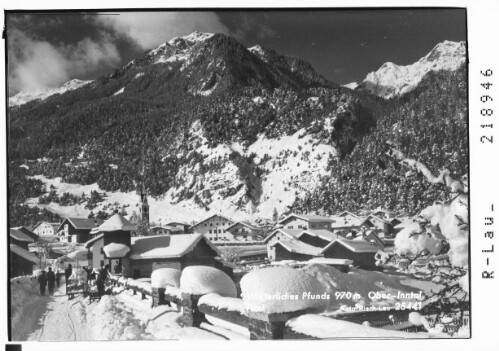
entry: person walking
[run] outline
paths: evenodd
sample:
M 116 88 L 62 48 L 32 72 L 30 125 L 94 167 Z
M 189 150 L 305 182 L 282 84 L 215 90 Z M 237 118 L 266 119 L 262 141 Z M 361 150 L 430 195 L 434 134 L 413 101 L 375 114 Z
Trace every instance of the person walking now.
M 56 278 L 56 284 L 59 289 L 60 286 L 60 282 L 61 274 L 59 270 L 58 270 L 55 276 Z
M 96 283 L 99 295 L 101 298 L 103 294 L 104 296 L 105 290 L 105 283 L 109 275 L 108 272 L 109 265 L 105 265 L 99 272 L 98 277 L 97 275 Z
M 66 283 L 67 285 L 68 281 L 72 274 L 72 266 L 70 263 L 67 268 L 65 270 L 65 277 Z
M 48 289 L 49 295 L 53 296 L 54 295 L 55 281 L 56 280 L 54 272 L 53 272 L 51 267 L 49 267 L 46 276 L 47 281 L 48 285 Z
M 43 269 L 38 277 L 38 281 L 40 289 L 40 295 L 43 296 L 45 295 L 45 292 L 47 281 L 46 273 Z

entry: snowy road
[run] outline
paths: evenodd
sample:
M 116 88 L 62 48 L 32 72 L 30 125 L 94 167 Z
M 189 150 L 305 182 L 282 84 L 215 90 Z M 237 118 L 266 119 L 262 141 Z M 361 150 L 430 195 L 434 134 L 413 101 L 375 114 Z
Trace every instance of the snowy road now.
M 40 328 L 29 335 L 28 340 L 33 341 L 74 341 L 91 340 L 91 333 L 86 322 L 86 318 L 88 303 L 80 294 L 70 301 L 65 293 L 65 286 L 63 283 L 60 288 L 56 289 L 54 296 L 50 297 L 51 301 L 47 304 L 47 311 L 40 322 Z

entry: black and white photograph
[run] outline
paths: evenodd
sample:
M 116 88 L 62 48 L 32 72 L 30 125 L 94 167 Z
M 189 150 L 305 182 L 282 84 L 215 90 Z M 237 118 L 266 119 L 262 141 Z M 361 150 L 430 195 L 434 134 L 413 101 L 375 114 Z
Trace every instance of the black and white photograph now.
M 201 340 L 249 340 L 414 339 L 467 339 L 471 338 L 470 273 L 470 136 L 467 8 L 199 8 L 182 9 L 5 10 L 6 104 L 6 151 L 7 195 L 8 289 L 7 306 L 10 342 Z M 491 123 L 495 71 L 484 66 L 481 76 L 483 123 Z

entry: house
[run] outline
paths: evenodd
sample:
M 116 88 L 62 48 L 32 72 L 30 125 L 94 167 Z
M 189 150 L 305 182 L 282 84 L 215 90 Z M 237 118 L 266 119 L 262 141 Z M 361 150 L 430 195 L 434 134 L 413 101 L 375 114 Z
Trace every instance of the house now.
M 116 214 L 98 227 L 98 234 L 84 245 L 92 254 L 92 267 L 100 267 L 106 264 L 110 264 L 111 270 L 115 273 L 134 278 L 149 277 L 154 269 L 162 267 L 171 267 L 182 269 L 190 265 L 207 265 L 222 269 L 232 274 L 231 270 L 226 267 L 217 258 L 220 254 L 217 248 L 202 234 L 190 234 L 162 235 L 135 237 L 131 237 L 131 232 L 135 229 L 133 225 L 119 214 Z
M 9 242 L 10 244 L 14 244 L 26 250 L 28 250 L 28 245 L 36 242 L 38 238 L 35 234 L 23 227 L 16 227 L 14 228 L 10 228 L 9 231 Z M 27 230 L 23 230 L 23 228 L 25 229 Z
M 318 230 L 306 230 L 301 232 L 296 238 L 302 242 L 311 245 L 315 247 L 323 248 L 331 242 L 339 238 L 339 235 L 327 230 L 322 229 Z
M 354 239 L 352 240 L 363 240 L 367 242 L 368 242 L 376 247 L 380 250 L 381 250 L 385 247 L 385 243 L 381 239 L 375 232 L 374 230 L 369 230 L 371 231 L 367 231 L 360 234 Z
M 130 270 L 133 277 L 149 277 L 154 269 L 166 267 L 175 268 L 181 270 L 187 266 L 196 265 L 202 265 L 211 266 L 223 270 L 232 276 L 232 271 L 220 261 L 216 259 L 220 254 L 219 250 L 202 234 L 180 234 L 171 236 L 167 235 L 142 237 L 136 237 L 132 238 L 132 250 L 129 257 L 130 261 Z
M 226 240 L 230 240 L 233 235 L 227 232 L 227 228 L 233 225 L 236 221 L 224 216 L 220 215 L 213 215 L 199 222 L 191 227 L 190 230 L 193 233 L 201 234 L 205 235 L 208 239 L 213 241 Z
M 35 234 L 23 227 L 9 228 L 9 268 L 10 278 L 23 275 L 30 275 L 33 271 L 33 266 L 39 263 L 39 258 L 29 252 L 28 247 L 31 244 L 35 243 L 37 237 Z
M 39 259 L 35 256 L 28 252 L 28 250 L 14 243 L 10 243 L 9 248 L 9 278 L 25 275 L 31 275 L 33 272 L 33 266 L 39 263 Z
M 348 211 L 344 211 L 334 216 L 336 217 L 340 217 L 349 220 L 363 218 L 355 213 Z
M 394 218 L 397 217 L 398 214 L 396 212 L 378 208 L 371 213 L 371 215 L 384 219 L 389 220 Z
M 111 272 L 118 274 L 122 273 L 123 267 L 123 260 L 131 250 L 131 232 L 137 228 L 134 225 L 121 215 L 117 213 L 101 224 L 94 232 L 99 233 L 93 238 L 86 242 L 84 247 L 88 249 L 92 254 L 92 267 L 99 268 L 106 264 L 110 265 Z
M 371 228 L 375 225 L 368 220 L 358 217 L 353 217 L 349 215 L 344 215 L 346 216 L 341 216 L 335 217 L 331 225 L 331 231 L 335 233 L 344 237 L 351 232 L 354 237 L 363 227 Z
M 375 227 L 381 230 L 384 234 L 384 236 L 393 236 L 396 232 L 397 231 L 393 228 L 402 222 L 397 218 L 382 218 L 378 217 L 373 214 L 372 214 L 367 217 L 367 218 Z
M 226 231 L 232 235 L 232 240 L 251 241 L 256 241 L 260 239 L 263 234 L 263 229 L 247 222 L 242 221 L 240 222 L 236 222 L 227 228 Z
M 322 216 L 314 215 L 306 215 L 292 214 L 278 222 L 283 228 L 288 229 L 300 229 L 304 230 L 309 229 L 315 230 L 316 229 L 321 229 L 330 230 L 333 220 L 331 218 Z
M 379 269 L 375 264 L 375 255 L 379 248 L 364 240 L 350 240 L 341 238 L 332 242 L 321 250 L 320 253 L 324 258 L 347 259 L 352 260 L 356 266 L 366 269 Z
M 167 225 L 165 226 L 172 227 L 177 227 L 182 229 L 182 233 L 186 233 L 184 234 L 190 233 L 190 229 L 191 225 L 183 222 L 170 222 L 165 224 Z
M 307 261 L 321 255 L 320 254 L 321 249 L 298 240 L 286 238 L 285 239 L 274 241 L 270 246 L 269 255 L 269 259 L 275 261 L 288 260 L 303 261 Z
M 84 243 L 88 241 L 91 237 L 90 232 L 95 228 L 99 226 L 104 222 L 100 219 L 95 219 L 77 218 L 69 217 L 65 218 L 59 226 L 57 230 L 58 235 L 60 236 L 61 242 L 74 243 Z
M 48 236 L 52 237 L 55 236 L 60 225 L 60 223 L 40 222 L 39 222 L 32 228 L 32 232 L 33 232 L 39 236 L 47 237 Z
M 263 241 L 267 244 L 268 259 L 276 261 L 281 260 L 296 260 L 301 261 L 308 260 L 315 257 L 320 256 L 320 250 L 331 242 L 339 238 L 339 236 L 327 230 L 322 229 L 316 230 L 307 230 L 285 229 L 280 228 L 276 230 Z
M 150 228 L 151 233 L 154 235 L 165 235 L 180 234 L 185 233 L 183 229 L 179 227 L 167 226 L 154 226 Z

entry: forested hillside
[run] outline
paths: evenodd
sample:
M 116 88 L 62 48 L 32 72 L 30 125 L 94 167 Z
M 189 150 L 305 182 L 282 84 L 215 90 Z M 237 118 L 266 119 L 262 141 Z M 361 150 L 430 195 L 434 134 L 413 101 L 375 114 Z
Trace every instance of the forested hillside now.
M 385 161 L 380 157 L 385 151 L 385 141 L 392 141 L 409 157 L 413 157 L 424 163 L 436 174 L 445 167 L 458 178 L 467 177 L 468 171 L 468 137 L 466 68 L 462 67 L 458 71 L 433 73 L 426 77 L 416 90 L 398 99 L 389 100 L 382 104 L 369 106 L 377 121 L 376 126 L 343 160 L 333 160 L 329 165 L 331 171 L 330 176 L 324 178 L 318 188 L 307 194 L 295 204 L 294 210 L 304 212 L 333 213 L 340 210 L 356 210 L 362 208 L 373 208 L 380 206 L 385 208 L 413 214 L 444 196 L 443 185 L 441 190 L 428 186 L 425 182 Z
M 446 167 L 457 176 L 467 175 L 467 154 L 466 72 L 463 67 L 459 71 L 431 74 L 412 92 L 399 99 L 385 100 L 367 93 L 341 88 L 317 74 L 309 64 L 259 47 L 247 49 L 232 38 L 221 35 L 208 36 L 198 33 L 166 43 L 112 73 L 77 89 L 9 109 L 9 202 L 11 225 L 32 223 L 42 218 L 53 220 L 53 214 L 21 206 L 27 198 L 40 198 L 40 205 L 56 199 L 53 195 L 41 197 L 47 191 L 41 182 L 29 176 L 62 177 L 63 183 L 96 184 L 107 192 L 130 192 L 137 189 L 143 160 L 145 168 L 145 181 L 149 194 L 154 197 L 165 197 L 173 204 L 190 201 L 204 211 L 230 206 L 234 213 L 238 211 L 270 217 L 276 207 L 280 215 L 293 210 L 304 212 L 331 213 L 341 209 L 373 208 L 379 206 L 410 212 L 415 212 L 438 195 L 393 170 L 391 165 L 381 168 L 378 161 L 386 140 L 394 141 L 408 156 L 415 155 L 433 169 Z M 64 205 L 90 201 L 65 195 Z

